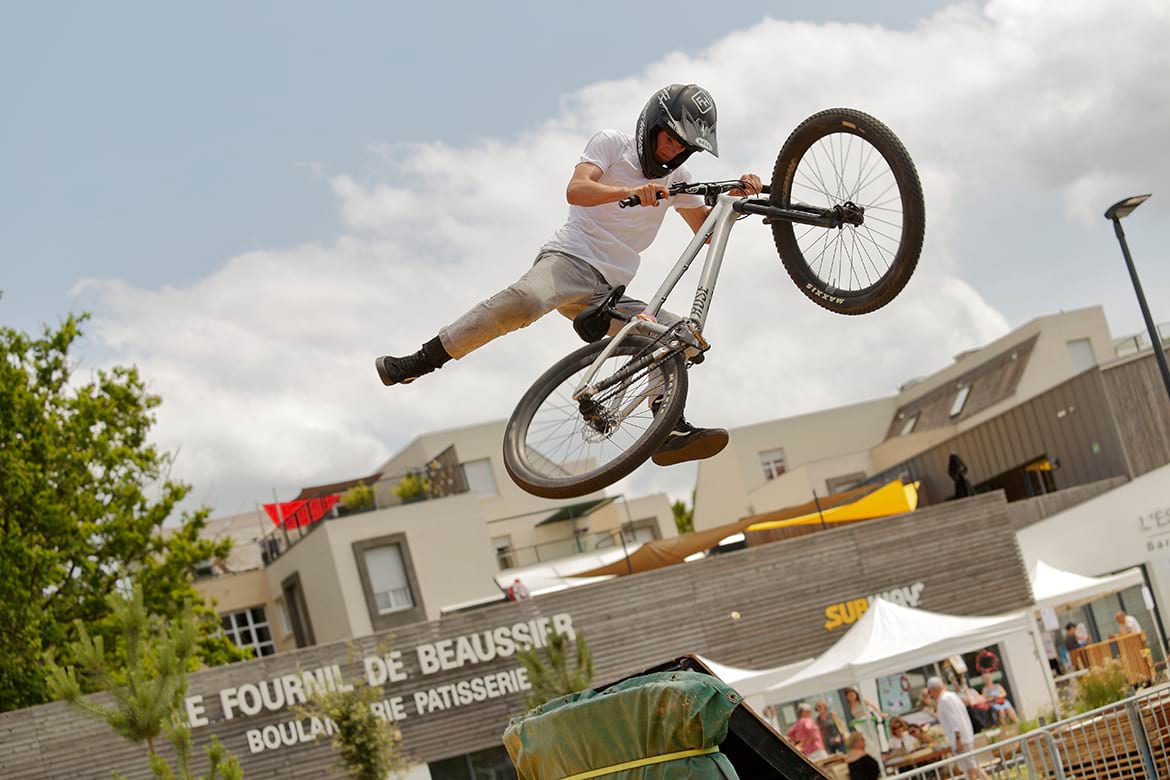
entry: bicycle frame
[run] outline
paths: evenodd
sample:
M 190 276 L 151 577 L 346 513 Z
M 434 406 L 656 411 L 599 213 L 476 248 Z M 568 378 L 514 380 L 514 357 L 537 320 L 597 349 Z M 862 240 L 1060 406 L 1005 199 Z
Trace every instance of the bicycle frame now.
M 596 390 L 591 384 L 601 366 L 631 332 L 658 338 L 676 330 L 680 341 L 701 352 L 709 347 L 701 335 L 710 306 L 713 291 L 721 266 L 731 228 L 740 215 L 734 208 L 735 203 L 744 200 L 743 196 L 720 194 L 707 217 L 650 301 L 644 313 L 656 318 L 667 298 L 690 267 L 704 245 L 708 247 L 690 314 L 680 323 L 668 327 L 646 318 L 636 316 L 623 326 L 592 363 L 572 397 L 575 402 L 590 398 Z M 654 362 L 680 346 L 676 345 L 661 348 L 652 353 Z

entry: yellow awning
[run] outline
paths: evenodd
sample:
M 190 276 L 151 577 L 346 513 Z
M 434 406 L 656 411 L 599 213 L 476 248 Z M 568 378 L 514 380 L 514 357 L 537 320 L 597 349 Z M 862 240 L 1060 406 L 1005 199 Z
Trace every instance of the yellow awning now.
M 899 480 L 895 480 L 851 503 L 780 520 L 760 522 L 748 526 L 746 531 L 762 531 L 796 526 L 853 522 L 872 519 L 911 512 L 917 509 L 919 481 L 906 486 Z

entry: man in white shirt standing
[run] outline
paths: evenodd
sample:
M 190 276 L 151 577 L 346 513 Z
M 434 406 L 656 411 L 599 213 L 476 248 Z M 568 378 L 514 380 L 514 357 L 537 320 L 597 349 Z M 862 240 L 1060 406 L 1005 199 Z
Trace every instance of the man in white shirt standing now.
M 1138 620 L 1133 616 L 1128 614 L 1123 611 L 1118 611 L 1115 615 L 1115 619 L 1118 625 L 1120 634 L 1139 634 L 1143 630 Z
M 931 677 L 927 683 L 927 689 L 936 702 L 936 716 L 953 753 L 958 755 L 974 749 L 974 733 L 973 726 L 962 698 L 953 691 L 949 691 L 939 677 Z M 967 777 L 989 780 L 988 776 L 979 765 L 975 757 L 969 757 L 959 761 L 958 766 L 963 769 Z
M 383 385 L 408 384 L 453 359 L 459 359 L 501 335 L 529 325 L 555 309 L 571 319 L 614 287 L 628 285 L 638 269 L 641 254 L 655 239 L 667 208 L 673 206 L 696 233 L 709 213 L 700 196 L 681 194 L 666 198 L 670 185 L 692 180 L 684 162 L 692 154 L 703 150 L 717 156 L 716 109 L 711 95 L 700 86 L 674 84 L 657 91 L 641 112 L 633 135 L 616 130 L 604 130 L 592 136 L 573 171 L 565 193 L 570 206 L 568 220 L 541 248 L 533 265 L 516 283 L 483 301 L 445 328 L 415 353 L 403 357 L 383 356 L 374 361 Z M 729 439 L 726 430 L 696 428 L 680 418 L 676 428 L 651 460 L 662 466 L 714 456 L 725 447 Z M 732 194 L 747 195 L 760 193 L 761 181 L 755 173 L 741 175 L 745 188 Z M 623 313 L 636 314 L 646 308 L 643 302 L 623 297 L 617 306 Z M 618 202 L 634 195 L 640 199 L 641 208 L 619 209 Z M 657 319 L 666 326 L 678 321 L 678 317 L 662 310 Z

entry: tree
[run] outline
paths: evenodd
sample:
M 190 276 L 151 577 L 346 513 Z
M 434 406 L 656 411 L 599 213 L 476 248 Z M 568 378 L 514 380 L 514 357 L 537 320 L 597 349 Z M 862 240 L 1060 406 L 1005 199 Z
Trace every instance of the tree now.
M 693 519 L 693 506 L 689 508 L 683 500 L 679 499 L 672 504 L 672 510 L 677 531 L 681 535 L 694 532 Z
M 160 399 L 148 393 L 135 367 L 121 367 L 96 372 L 88 382 L 76 381 L 70 352 L 86 318 L 70 316 L 55 329 L 46 327 L 38 338 L 0 326 L 0 572 L 0 712 L 48 701 L 42 654 L 53 648 L 63 663 L 74 663 L 68 651 L 79 635 L 75 625 L 85 624 L 92 637 L 106 637 L 106 647 L 116 647 L 108 600 L 118 583 L 133 581 L 141 585 L 146 609 L 164 618 L 175 617 L 186 600 L 195 605 L 198 656 L 208 665 L 248 657 L 219 632 L 219 621 L 192 586 L 194 568 L 203 561 L 226 557 L 231 541 L 213 542 L 200 538 L 207 511 L 184 515 L 179 526 L 164 535 L 162 525 L 191 487 L 168 479 L 171 458 L 147 441 Z
M 576 631 L 575 648 L 575 661 L 570 659 L 568 637 L 550 628 L 547 634 L 544 659 L 535 646 L 517 653 L 517 657 L 525 668 L 532 688 L 526 702 L 529 708 L 534 708 L 554 699 L 586 689 L 592 681 L 593 675 L 592 655 L 582 631 Z
M 49 692 L 109 725 L 118 735 L 136 744 L 146 743 L 151 769 L 156 778 L 171 780 L 177 776 L 165 758 L 156 751 L 156 741 L 164 732 L 174 747 L 182 780 L 194 780 L 190 770 L 192 739 L 181 707 L 187 686 L 186 673 L 195 653 L 199 625 L 188 602 L 177 617 L 164 621 L 147 613 L 141 586 L 136 586 L 128 598 L 116 593 L 109 596 L 109 622 L 116 630 L 116 653 L 107 653 L 103 636 L 91 637 L 83 624 L 77 626 L 79 639 L 70 646 L 70 654 L 78 666 L 60 667 L 50 657 L 47 662 Z M 205 780 L 240 780 L 242 773 L 237 760 L 213 738 L 205 750 L 210 768 Z M 82 687 L 91 687 L 108 692 L 113 702 L 109 707 L 84 696 Z M 124 658 L 125 666 L 119 665 L 114 658 Z M 82 686 L 86 679 L 92 686 Z
M 396 776 L 408 768 L 409 762 L 401 755 L 401 733 L 394 721 L 375 714 L 373 706 L 384 698 L 383 688 L 359 681 L 330 688 L 311 686 L 308 691 L 308 701 L 297 709 L 301 716 L 327 719 L 333 723 L 333 746 L 352 780 L 383 780 L 391 775 Z M 389 644 L 384 644 L 378 648 L 379 654 L 389 653 Z M 350 649 L 350 661 L 352 665 L 357 653 L 352 643 Z

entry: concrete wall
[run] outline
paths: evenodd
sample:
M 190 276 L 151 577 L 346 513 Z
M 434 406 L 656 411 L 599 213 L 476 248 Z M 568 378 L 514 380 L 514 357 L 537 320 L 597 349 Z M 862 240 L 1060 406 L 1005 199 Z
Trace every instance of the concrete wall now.
M 1155 600 L 1164 618 L 1170 608 L 1170 466 L 1163 466 L 1117 488 L 1020 530 L 1017 535 L 1020 549 L 1028 568 L 1039 559 L 1058 568 L 1089 576 L 1105 575 L 1140 564 L 1145 564 Z
M 875 447 L 882 441 L 896 406 L 892 397 L 733 429 L 729 446 L 717 456 L 700 462 L 695 501 L 695 528 L 700 530 L 731 522 L 741 517 L 783 507 L 755 505 L 751 494 L 767 483 L 759 459 L 760 452 L 783 447 L 788 471 L 799 469 L 803 465 L 849 455 Z M 787 500 L 795 488 L 776 488 L 782 500 Z M 801 501 L 812 498 L 807 490 Z M 854 469 L 845 466 L 841 475 Z

